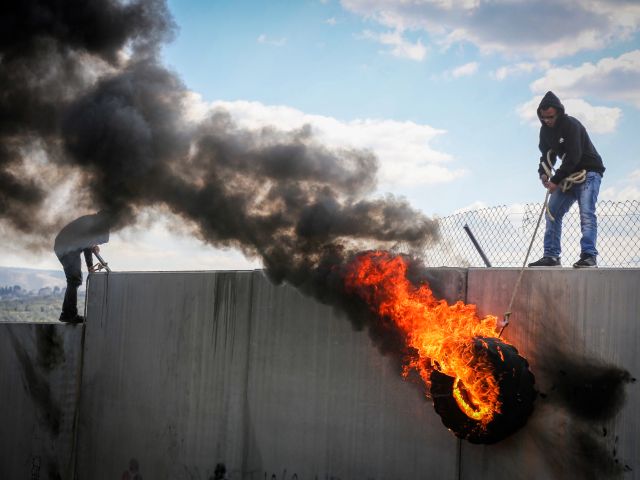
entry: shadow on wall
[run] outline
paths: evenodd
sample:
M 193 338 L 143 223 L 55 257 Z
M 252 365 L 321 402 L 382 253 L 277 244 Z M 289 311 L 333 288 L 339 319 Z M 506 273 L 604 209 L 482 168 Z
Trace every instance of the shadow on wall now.
M 25 347 L 9 327 L 7 331 L 13 348 L 21 368 L 23 386 L 33 401 L 38 413 L 38 418 L 43 427 L 43 431 L 48 432 L 54 445 L 60 434 L 63 417 L 62 409 L 51 389 L 49 375 L 56 367 L 61 366 L 65 361 L 64 341 L 55 325 L 41 325 L 35 329 L 37 353 L 36 361 L 34 362 Z M 33 458 L 32 471 L 39 471 L 46 465 L 48 478 L 55 479 L 61 479 L 60 468 L 56 457 L 47 455 L 46 457 L 39 456 Z
M 618 437 L 612 438 L 607 426 L 621 410 L 626 401 L 626 386 L 637 381 L 626 369 L 572 351 L 570 345 L 584 345 L 584 339 L 574 323 L 567 321 L 558 321 L 553 324 L 553 332 L 542 335 L 535 330 L 541 326 L 531 322 L 524 322 L 520 325 L 525 337 L 536 338 L 529 354 L 535 361 L 535 373 L 540 396 L 533 416 L 546 421 L 533 421 L 528 427 L 533 440 L 545 454 L 545 459 L 559 477 L 573 471 L 576 478 L 592 479 L 619 478 L 631 470 L 627 460 L 618 457 L 617 445 Z M 544 315 L 548 318 L 561 313 L 551 305 L 545 305 L 546 311 L 530 312 L 530 315 Z M 553 292 L 544 290 L 537 293 L 550 298 L 562 298 L 568 292 L 560 291 Z M 559 429 L 549 428 L 549 425 L 558 425 Z M 553 288 L 547 284 L 544 288 Z

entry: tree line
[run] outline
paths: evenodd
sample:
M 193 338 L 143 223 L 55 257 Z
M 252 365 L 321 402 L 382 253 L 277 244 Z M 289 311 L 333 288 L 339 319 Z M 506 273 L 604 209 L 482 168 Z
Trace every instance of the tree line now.
M 32 296 L 52 296 L 50 295 L 58 296 L 64 294 L 65 288 L 60 288 L 59 286 L 51 287 L 44 287 L 37 290 L 33 290 L 29 291 L 23 288 L 19 285 L 15 285 L 11 286 L 4 286 L 0 287 L 0 298 L 4 298 L 8 297 L 10 298 Z

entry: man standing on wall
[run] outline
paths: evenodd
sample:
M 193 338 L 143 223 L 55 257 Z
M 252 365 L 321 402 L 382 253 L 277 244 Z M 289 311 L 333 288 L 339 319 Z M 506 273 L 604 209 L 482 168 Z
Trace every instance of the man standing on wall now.
M 598 252 L 596 248 L 597 230 L 596 204 L 602 176 L 605 170 L 602 160 L 592 143 L 584 126 L 576 119 L 566 114 L 564 107 L 554 92 L 548 91 L 536 111 L 541 123 L 539 142 L 539 148 L 542 154 L 538 171 L 542 184 L 550 193 L 548 208 L 552 218 L 547 215 L 544 242 L 544 256 L 539 260 L 528 265 L 529 267 L 560 266 L 562 221 L 565 214 L 576 201 L 578 202 L 582 237 L 580 242 L 581 250 L 580 259 L 572 265 L 576 268 L 597 267 L 597 258 Z M 561 157 L 561 165 L 553 175 L 549 175 L 557 157 Z M 572 178 L 576 178 L 575 183 L 567 182 Z M 584 170 L 584 176 L 580 175 Z
M 93 253 L 98 253 L 100 244 L 107 243 L 109 239 L 109 215 L 102 211 L 95 214 L 82 216 L 66 225 L 55 238 L 54 251 L 62 265 L 66 276 L 67 284 L 60 317 L 60 322 L 73 323 L 81 323 L 85 320 L 83 316 L 78 315 L 77 304 L 77 289 L 82 284 L 81 255 L 83 252 L 88 271 L 94 271 L 93 262 Z

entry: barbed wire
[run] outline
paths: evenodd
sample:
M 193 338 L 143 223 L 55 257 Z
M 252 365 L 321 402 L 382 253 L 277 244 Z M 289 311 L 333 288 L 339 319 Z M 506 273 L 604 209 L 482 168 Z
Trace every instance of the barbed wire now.
M 464 212 L 437 219 L 440 227 L 440 239 L 424 246 L 423 257 L 426 265 L 432 266 L 469 267 L 484 267 L 485 263 L 464 229 L 466 224 L 493 267 L 521 267 L 543 203 L 530 203 L 525 205 L 500 206 Z M 598 231 L 597 247 L 599 252 L 598 263 L 599 267 L 640 268 L 640 200 L 618 201 L 601 201 L 597 203 Z M 574 205 L 564 218 L 562 237 L 562 261 L 564 266 L 569 266 L 579 259 L 581 231 L 578 207 Z M 536 233 L 529 261 L 538 260 L 543 254 L 544 222 Z

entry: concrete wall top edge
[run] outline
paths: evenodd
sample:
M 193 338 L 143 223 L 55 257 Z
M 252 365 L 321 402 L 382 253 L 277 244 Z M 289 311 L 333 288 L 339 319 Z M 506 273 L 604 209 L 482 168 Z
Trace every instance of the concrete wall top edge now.
M 587 269 L 578 269 L 566 266 L 568 267 L 546 267 L 526 268 L 527 271 L 568 271 L 585 273 L 589 272 L 606 271 L 640 271 L 640 268 L 602 267 Z M 490 271 L 518 271 L 522 269 L 522 267 L 467 267 L 464 269 L 471 271 L 487 270 Z
M 140 270 L 124 271 L 111 271 L 110 273 L 102 272 L 90 273 L 88 277 L 105 275 L 136 274 L 176 274 L 199 273 L 244 273 L 261 272 L 265 269 L 254 269 L 232 270 L 228 270 L 204 269 L 202 270 L 154 270 L 144 271 Z
M 89 277 L 102 275 L 141 274 L 180 274 L 203 273 L 246 273 L 261 272 L 266 273 L 266 269 L 249 269 L 229 270 L 204 269 L 200 270 L 152 270 L 146 271 L 142 270 L 122 271 L 113 271 L 109 273 L 100 272 L 90 274 Z M 603 271 L 640 271 L 640 268 L 600 267 L 596 269 L 576 269 L 569 267 L 539 267 L 535 269 L 527 268 L 527 271 L 572 271 L 577 273 L 581 273 Z M 447 271 L 479 271 L 483 270 L 492 271 L 519 271 L 523 267 L 469 267 L 425 266 L 428 270 Z

